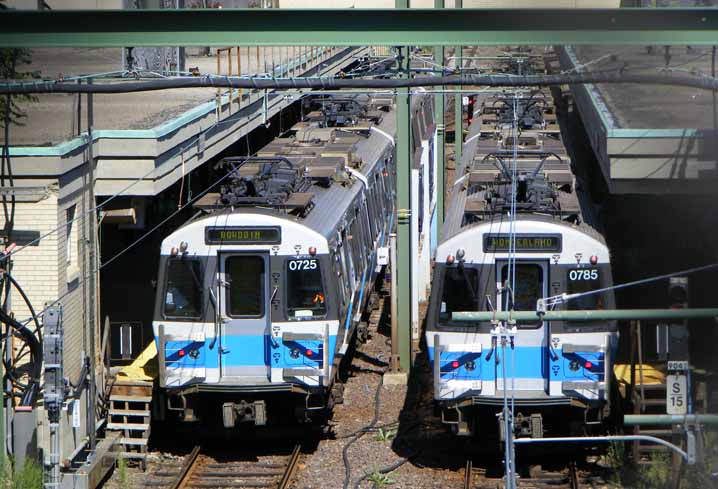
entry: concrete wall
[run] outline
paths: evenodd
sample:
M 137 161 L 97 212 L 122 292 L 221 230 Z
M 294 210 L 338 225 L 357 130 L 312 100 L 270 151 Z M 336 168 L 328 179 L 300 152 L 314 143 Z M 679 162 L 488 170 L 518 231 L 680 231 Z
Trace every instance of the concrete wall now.
M 45 3 L 53 10 L 66 10 L 89 9 L 123 9 L 123 0 L 45 0 Z M 8 0 L 4 3 L 9 7 L 24 10 L 36 10 L 38 5 L 38 0 Z

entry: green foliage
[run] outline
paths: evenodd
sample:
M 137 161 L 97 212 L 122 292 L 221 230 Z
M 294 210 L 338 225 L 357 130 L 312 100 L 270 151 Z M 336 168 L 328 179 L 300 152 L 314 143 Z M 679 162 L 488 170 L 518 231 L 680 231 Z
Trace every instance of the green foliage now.
M 368 480 L 374 483 L 375 487 L 380 489 L 390 485 L 396 484 L 396 481 L 391 478 L 388 474 L 384 474 L 380 472 L 376 471 L 369 475 Z
M 383 428 L 379 428 L 375 436 L 375 440 L 379 441 L 386 442 L 390 441 L 396 437 L 397 431 L 396 429 L 390 429 L 384 430 Z
M 13 468 L 12 461 L 6 459 L 3 472 L 0 476 L 0 489 L 43 489 L 43 472 L 41 466 L 35 461 L 31 459 L 26 459 L 23 467 L 19 470 Z
M 130 488 L 128 475 L 127 470 L 127 462 L 125 458 L 119 457 L 117 461 L 118 474 L 119 484 L 121 489 L 128 489 Z
M 12 482 L 11 489 L 42 489 L 43 485 L 43 473 L 42 469 L 38 463 L 28 457 L 25 462 L 21 470 L 15 472 Z
M 19 80 L 38 77 L 40 73 L 36 72 L 19 71 L 19 66 L 31 64 L 31 50 L 23 48 L 4 48 L 0 50 L 0 79 L 13 80 Z M 0 128 L 4 129 L 10 125 L 24 125 L 20 120 L 26 116 L 20 105 L 21 102 L 35 101 L 38 99 L 31 95 L 9 95 L 0 98 Z
M 703 460 L 692 466 L 684 466 L 681 481 L 681 489 L 718 489 L 718 433 L 714 431 L 705 433 L 704 440 Z

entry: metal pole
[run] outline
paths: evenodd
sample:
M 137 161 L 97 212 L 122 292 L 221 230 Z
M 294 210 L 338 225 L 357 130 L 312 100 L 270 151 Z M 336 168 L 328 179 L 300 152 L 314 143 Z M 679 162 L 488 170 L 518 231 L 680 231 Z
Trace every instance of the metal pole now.
M 452 321 L 471 322 L 509 321 L 513 320 L 519 322 L 542 320 L 547 321 L 572 321 L 576 322 L 595 321 L 638 320 L 712 318 L 718 318 L 718 308 L 688 308 L 684 309 L 635 309 L 601 310 L 579 310 L 547 311 L 541 314 L 536 311 L 487 311 L 453 312 Z
M 411 193 L 411 126 L 410 115 L 411 99 L 408 89 L 399 88 L 397 92 L 396 102 L 397 108 L 396 174 L 396 211 L 397 215 L 396 248 L 397 259 L 395 263 L 396 267 L 397 312 L 396 317 L 398 354 L 401 372 L 409 372 L 411 365 L 411 331 L 412 322 L 411 311 L 411 221 L 410 217 Z M 409 77 L 409 47 L 399 47 L 399 54 L 403 77 Z M 395 8 L 400 9 L 409 8 L 409 0 L 395 0 Z
M 614 436 L 600 436 L 578 437 L 535 438 L 520 438 L 514 440 L 514 444 L 556 443 L 607 443 L 617 441 L 647 441 L 655 444 L 659 444 L 667 447 L 680 455 L 685 460 L 691 463 L 692 459 L 687 452 L 667 441 L 656 437 L 644 435 L 618 435 Z
M 676 425 L 694 424 L 711 425 L 718 425 L 718 414 L 704 414 L 682 415 L 656 414 L 628 414 L 623 417 L 624 422 L 624 426 L 653 426 Z
M 390 233 L 390 259 L 391 281 L 391 349 L 390 367 L 393 372 L 398 372 L 400 367 L 399 363 L 398 346 L 398 328 L 397 314 L 398 308 L 397 281 L 397 269 L 395 264 L 397 259 L 396 246 L 396 233 Z
M 445 128 L 445 96 L 442 92 L 435 94 L 435 120 L 437 129 L 436 142 L 437 149 L 436 156 L 438 164 L 437 173 L 437 206 L 436 210 L 439 228 L 441 228 L 444 220 L 446 187 L 445 189 L 446 168 L 444 140 Z M 435 46 L 434 52 L 435 63 L 440 66 L 444 66 L 444 50 L 443 46 Z M 434 9 L 443 9 L 445 6 L 445 0 L 434 0 Z
M 95 413 L 96 391 L 96 357 L 97 349 L 95 332 L 96 324 L 96 276 L 96 253 L 95 244 L 96 220 L 94 210 L 89 215 L 90 228 L 89 233 L 89 243 L 84 244 L 90 248 L 89 259 L 89 288 L 90 293 L 88 325 L 89 331 L 89 344 L 88 352 L 90 360 L 89 379 L 90 383 L 88 393 L 87 429 L 89 437 L 89 449 L 94 451 L 96 444 Z M 88 134 L 89 138 L 88 147 L 88 180 L 89 205 L 91 209 L 95 209 L 94 178 L 94 160 L 93 141 L 94 107 L 92 94 L 88 94 Z M 92 84 L 92 79 L 88 79 L 88 84 Z M 83 212 L 88 211 L 83 208 Z M 86 225 L 82 227 L 87 229 Z
M 458 94 L 455 94 L 455 123 L 454 127 L 455 147 L 454 167 L 458 170 L 462 157 L 463 133 L 463 121 L 462 96 Z M 463 46 L 456 46 L 454 58 L 455 58 L 455 69 L 460 75 L 463 62 L 462 60 L 463 50 Z M 463 8 L 462 0 L 455 0 L 455 7 L 459 9 Z
M 411 364 L 411 336 L 412 322 L 411 291 L 412 287 L 411 278 L 411 162 L 411 126 L 410 115 L 411 99 L 408 89 L 400 88 L 397 92 L 396 102 L 397 106 L 396 178 L 397 196 L 397 255 L 396 268 L 398 297 L 397 312 L 398 350 L 401 371 L 409 372 Z M 402 68 L 407 69 L 404 76 L 408 76 L 408 67 L 409 63 L 408 48 L 402 46 L 399 50 Z M 406 6 L 407 1 L 402 2 L 397 0 L 397 5 L 403 2 Z

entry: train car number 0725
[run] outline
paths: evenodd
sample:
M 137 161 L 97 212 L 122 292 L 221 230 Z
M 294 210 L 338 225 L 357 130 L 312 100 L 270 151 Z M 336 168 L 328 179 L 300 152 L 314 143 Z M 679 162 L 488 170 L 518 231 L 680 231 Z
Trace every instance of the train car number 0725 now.
M 293 260 L 289 261 L 288 265 L 289 271 L 317 270 L 318 265 L 316 259 L 300 259 L 298 260 Z

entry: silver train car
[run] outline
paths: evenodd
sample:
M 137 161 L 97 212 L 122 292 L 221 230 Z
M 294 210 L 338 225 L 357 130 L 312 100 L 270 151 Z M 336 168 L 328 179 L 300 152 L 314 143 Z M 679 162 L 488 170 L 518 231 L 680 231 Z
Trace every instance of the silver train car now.
M 206 195 L 195 204 L 202 212 L 168 236 L 162 243 L 153 329 L 159 353 L 159 389 L 166 417 L 226 428 L 322 419 L 341 396 L 341 386 L 337 381 L 339 366 L 351 345 L 378 273 L 377 252 L 387 241 L 393 225 L 395 184 L 395 118 L 392 98 L 358 97 L 324 98 L 284 137 L 276 139 L 251 158 L 226 158 L 220 163 L 230 171 L 219 193 Z M 413 110 L 423 112 L 423 104 L 417 101 Z
M 465 147 L 463 160 L 452 189 L 441 240 L 438 246 L 425 335 L 433 374 L 434 396 L 444 422 L 459 435 L 504 438 L 501 417 L 504 395 L 515 404 L 514 436 L 542 437 L 546 434 L 582 434 L 603 423 L 610 411 L 614 353 L 619 339 L 615 322 L 579 323 L 537 320 L 518 324 L 513 343 L 503 349 L 495 325 L 490 322 L 465 323 L 452 320 L 453 311 L 536 310 L 538 299 L 594 290 L 612 285 L 610 254 L 603 236 L 590 225 L 592 213 L 572 173 L 571 163 L 563 146 L 549 92 L 521 90 L 481 98 Z M 555 308 L 581 309 L 615 308 L 612 291 L 582 297 Z M 512 226 L 510 219 L 512 164 L 516 157 L 516 218 Z M 511 234 L 515 236 L 515 271 L 510 269 Z M 511 275 L 515 276 L 514 289 L 509 289 Z

